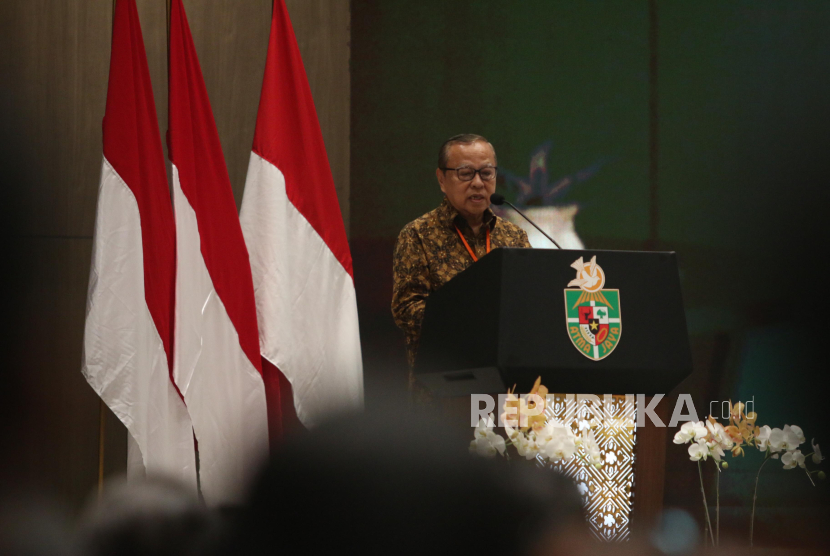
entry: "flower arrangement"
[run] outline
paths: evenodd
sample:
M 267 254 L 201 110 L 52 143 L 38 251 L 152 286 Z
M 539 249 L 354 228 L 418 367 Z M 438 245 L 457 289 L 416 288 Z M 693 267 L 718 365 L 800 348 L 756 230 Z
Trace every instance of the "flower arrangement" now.
M 513 446 L 520 457 L 530 460 L 540 457 L 551 462 L 557 462 L 569 459 L 575 456 L 598 468 L 602 468 L 603 460 L 602 455 L 592 429 L 593 424 L 585 421 L 577 423 L 576 432 L 573 425 L 568 425 L 546 415 L 548 389 L 541 382 L 540 376 L 527 396 L 516 396 L 515 387 L 508 391 L 501 418 L 507 439 L 493 431 L 495 425 L 493 413 L 489 415 L 487 420 L 480 419 L 470 445 L 470 452 L 486 457 L 501 455 L 509 459 L 508 447 Z
M 757 426 L 757 414 L 753 412 L 746 413 L 744 404 L 740 402 L 734 404 L 730 403 L 729 425 L 725 426 L 710 415 L 706 421 L 684 423 L 673 439 L 674 444 L 689 444 L 688 451 L 691 461 L 697 461 L 708 535 L 713 545 L 719 544 L 719 487 L 720 473 L 730 467 L 724 458 L 727 451 L 734 458 L 745 456 L 744 448 L 754 447 L 764 454 L 764 459 L 759 468 L 755 481 L 749 532 L 750 546 L 753 546 L 754 519 L 760 473 L 766 463 L 772 459 L 780 459 L 785 470 L 800 468 L 804 470 L 811 483 L 815 486 L 812 475 L 824 480 L 826 474 L 818 469 L 808 470 L 807 457 L 815 465 L 819 465 L 823 459 L 819 445 L 812 439 L 812 452 L 804 455 L 799 447 L 806 442 L 802 429 L 795 425 L 785 425 L 783 429 Z M 710 519 L 702 475 L 701 461 L 706 461 L 711 457 L 718 471 L 716 478 L 716 517 L 714 530 Z

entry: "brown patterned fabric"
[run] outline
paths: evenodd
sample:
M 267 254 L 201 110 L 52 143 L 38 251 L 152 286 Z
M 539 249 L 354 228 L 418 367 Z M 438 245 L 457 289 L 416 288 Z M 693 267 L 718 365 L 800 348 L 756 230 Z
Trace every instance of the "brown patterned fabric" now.
M 426 298 L 456 275 L 471 265 L 473 260 L 458 235 L 455 226 L 460 230 L 479 259 L 486 254 L 486 227 L 491 230 L 491 250 L 500 247 L 531 247 L 526 232 L 517 226 L 497 216 L 488 208 L 484 215 L 484 223 L 476 237 L 464 218 L 462 218 L 445 197 L 440 206 L 405 226 L 398 237 L 393 259 L 394 284 L 393 288 L 392 311 L 395 322 L 405 333 L 408 359 L 410 367 L 410 386 L 414 380 L 411 371 L 416 356 Z

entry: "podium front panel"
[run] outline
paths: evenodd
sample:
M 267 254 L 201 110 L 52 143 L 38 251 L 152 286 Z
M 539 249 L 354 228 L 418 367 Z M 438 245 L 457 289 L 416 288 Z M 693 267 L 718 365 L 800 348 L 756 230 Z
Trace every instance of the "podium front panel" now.
M 459 372 L 471 369 L 496 369 L 502 378 L 502 389 L 516 384 L 525 392 L 539 375 L 551 391 L 590 393 L 666 393 L 691 372 L 691 358 L 675 253 L 571 250 L 497 249 L 454 278 L 428 299 L 415 371 L 420 380 L 441 395 L 441 381 L 434 376 L 454 372 L 451 389 L 455 395 L 462 390 Z M 605 325 L 605 334 L 617 324 L 618 333 L 612 349 L 602 356 L 599 345 L 595 353 L 600 359 L 585 354 L 587 346 L 577 347 L 580 335 L 574 332 L 577 322 L 569 322 L 565 290 L 579 290 L 569 284 L 578 274 L 571 265 L 581 257 L 586 264 L 595 256 L 604 278 L 603 295 L 592 293 L 598 307 L 612 307 L 620 322 Z M 468 393 L 481 392 L 476 381 L 471 379 Z M 571 302 L 582 293 L 570 293 Z M 575 307 L 569 302 L 572 320 Z

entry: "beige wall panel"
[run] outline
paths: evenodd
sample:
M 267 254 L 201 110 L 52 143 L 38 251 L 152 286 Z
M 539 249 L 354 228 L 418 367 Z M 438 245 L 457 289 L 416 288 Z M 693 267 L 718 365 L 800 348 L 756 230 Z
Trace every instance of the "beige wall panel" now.
M 256 2 L 185 0 L 185 7 L 220 136 L 236 201 L 240 206 L 254 132 L 270 29 L 271 3 L 267 1 Z M 347 0 L 287 0 L 287 5 L 311 88 L 344 218 L 348 231 L 349 151 L 349 36 L 349 4 Z
M 18 455 L 23 473 L 32 483 L 42 486 L 77 508 L 95 488 L 98 477 L 99 399 L 80 372 L 83 344 L 84 321 L 91 252 L 91 239 L 30 238 L 23 241 L 19 248 L 30 255 L 25 275 L 28 287 L 22 290 L 21 305 L 26 308 L 19 318 L 22 360 L 26 374 L 23 418 L 24 444 Z M 123 471 L 125 467 L 126 430 L 108 410 L 105 452 L 105 468 L 110 473 Z
M 350 9 L 348 0 L 285 0 L 301 53 L 314 100 L 341 208 L 348 233 L 350 229 L 349 191 L 350 167 Z
M 13 130 L 20 143 L 32 147 L 31 182 L 27 187 L 13 190 L 15 204 L 20 208 L 13 229 L 23 235 L 91 237 L 101 156 L 101 123 L 105 106 L 112 18 L 112 0 L 88 0 L 64 3 L 34 0 L 12 2 L 5 7 L 4 39 L 14 48 L 3 53 L 4 79 L 13 84 L 9 98 L 17 116 Z M 185 6 L 211 101 L 237 204 L 241 199 L 255 124 L 268 38 L 271 6 L 267 0 L 246 2 L 234 0 L 185 0 Z M 349 132 L 349 5 L 347 0 L 296 0 L 287 2 L 310 82 L 340 202 L 348 228 Z M 167 128 L 166 8 L 162 1 L 137 0 L 162 136 Z
M 7 45 L 4 49 L 3 80 L 6 86 L 11 85 L 8 99 L 14 120 L 11 124 L 14 143 L 25 147 L 22 151 L 25 161 L 16 160 L 29 172 L 28 182 L 12 189 L 13 199 L 19 208 L 14 223 L 17 233 L 29 235 L 82 236 L 91 234 L 101 161 L 101 125 L 105 103 L 111 31 L 111 0 L 91 0 L 64 2 L 29 0 L 7 4 L 3 33 Z
M 270 26 L 271 4 L 266 1 L 217 0 L 208 2 L 201 0 L 183 0 L 220 137 L 237 206 L 240 206 L 253 139 Z

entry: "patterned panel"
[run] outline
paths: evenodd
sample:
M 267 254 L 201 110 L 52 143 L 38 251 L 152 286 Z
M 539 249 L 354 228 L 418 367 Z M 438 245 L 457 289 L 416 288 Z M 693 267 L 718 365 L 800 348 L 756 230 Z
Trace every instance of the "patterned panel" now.
M 559 471 L 574 480 L 583 498 L 591 531 L 599 540 L 612 542 L 625 541 L 629 536 L 629 519 L 631 508 L 631 492 L 633 484 L 633 451 L 635 439 L 635 404 L 633 396 L 608 396 L 603 399 L 604 412 L 596 403 L 572 394 L 554 394 L 548 396 L 547 416 L 572 425 L 575 432 L 582 427 L 591 426 L 603 455 L 604 466 L 599 470 L 575 457 L 565 462 L 545 463 L 539 457 L 538 464 Z

